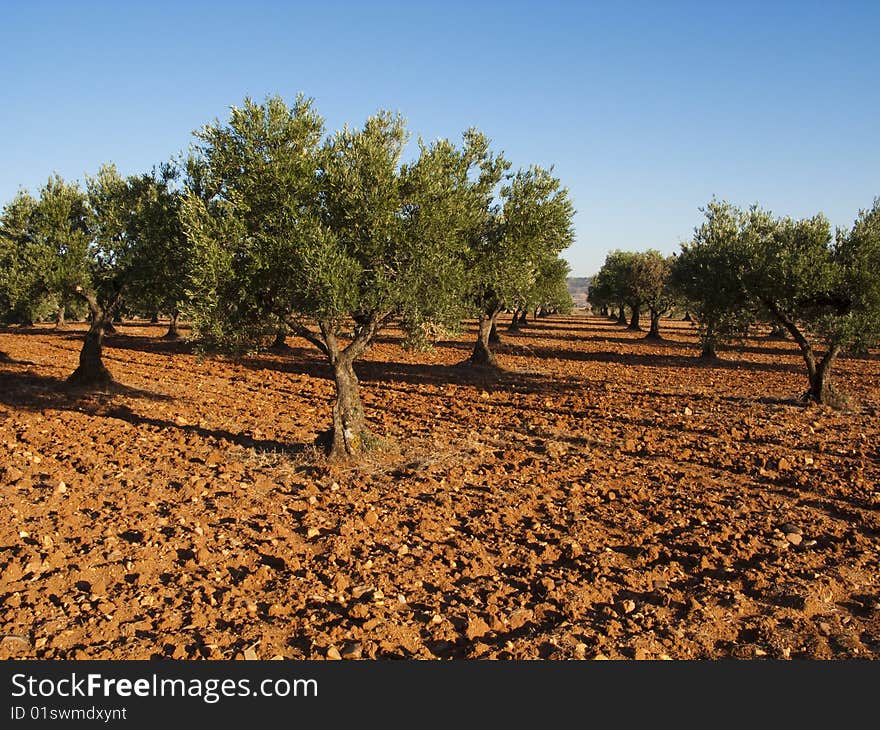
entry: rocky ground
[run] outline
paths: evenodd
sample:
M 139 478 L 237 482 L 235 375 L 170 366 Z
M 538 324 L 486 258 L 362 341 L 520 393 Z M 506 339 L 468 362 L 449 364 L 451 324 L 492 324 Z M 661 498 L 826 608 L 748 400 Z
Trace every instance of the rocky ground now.
M 699 363 L 691 325 L 665 321 L 665 342 L 650 344 L 604 318 L 580 316 L 541 319 L 497 348 L 505 372 L 493 377 L 454 366 L 469 354 L 471 331 L 427 354 L 404 352 L 394 331 L 377 343 L 358 367 L 368 417 L 388 447 L 360 465 L 330 465 L 310 444 L 328 424 L 333 388 L 327 367 L 303 340 L 290 339 L 291 352 L 238 359 L 198 358 L 187 344 L 159 340 L 165 327 L 131 322 L 107 341 L 106 363 L 123 387 L 91 395 L 67 391 L 62 381 L 75 368 L 83 325 L 58 332 L 48 326 L 0 331 L 0 336 L 0 479 L 0 656 L 44 658 L 598 658 L 625 659 L 880 658 L 880 357 L 841 359 L 836 382 L 853 397 L 849 413 L 797 403 L 807 381 L 794 344 L 757 336 L 710 366 Z

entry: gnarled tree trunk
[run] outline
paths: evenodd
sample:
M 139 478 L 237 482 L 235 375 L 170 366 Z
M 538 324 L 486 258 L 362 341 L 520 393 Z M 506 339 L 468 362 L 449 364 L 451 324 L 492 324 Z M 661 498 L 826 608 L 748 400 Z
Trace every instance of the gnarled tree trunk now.
M 170 340 L 179 339 L 180 337 L 178 326 L 180 312 L 178 309 L 174 309 L 171 313 L 171 319 L 169 325 L 168 331 L 163 335 L 163 339 Z
M 154 311 L 151 316 L 150 323 L 153 324 L 158 324 L 159 322 L 159 313 L 158 311 Z
M 382 323 L 386 320 L 388 315 L 373 313 L 356 327 L 354 339 L 344 350 L 340 348 L 332 322 L 319 322 L 320 335 L 297 322 L 288 322 L 291 332 L 309 341 L 325 354 L 333 370 L 336 389 L 336 400 L 333 407 L 331 429 L 318 436 L 317 443 L 326 447 L 328 458 L 335 461 L 352 459 L 374 448 L 381 440 L 372 435 L 367 425 L 359 390 L 359 382 L 352 365 L 366 350 Z
M 56 314 L 55 329 L 64 329 L 66 324 L 65 319 L 65 307 L 62 303 L 57 309 Z
M 794 321 L 773 302 L 767 300 L 765 304 L 781 326 L 790 334 L 800 347 L 807 368 L 809 383 L 809 388 L 804 397 L 817 403 L 831 406 L 836 408 L 844 406 L 848 400 L 846 396 L 835 389 L 830 382 L 830 374 L 833 364 L 841 349 L 839 344 L 830 345 L 824 356 L 818 362 L 814 351 L 811 345 Z
M 527 323 L 527 310 L 523 309 L 520 314 L 518 323 L 520 326 L 528 324 Z
M 357 456 L 370 449 L 373 438 L 367 426 L 363 407 L 359 391 L 359 382 L 353 368 L 353 364 L 347 356 L 341 355 L 333 365 L 337 396 L 333 409 L 332 440 L 329 450 L 330 459 L 343 459 Z
M 617 324 L 622 325 L 627 325 L 627 319 L 624 305 L 620 304 L 618 308 Z
M 637 331 L 641 331 L 640 320 L 640 307 L 636 306 L 637 307 L 632 307 L 632 315 L 627 329 Z
M 472 365 L 479 367 L 497 368 L 497 364 L 494 353 L 491 351 L 489 337 L 492 326 L 497 316 L 497 312 L 491 315 L 480 313 L 478 323 L 478 337 L 473 351 L 468 361 Z
M 490 329 L 488 340 L 491 343 L 499 343 L 501 340 L 497 327 L 497 323 L 494 319 Z
M 84 291 L 81 287 L 77 287 L 75 292 L 87 302 L 91 317 L 90 327 L 85 336 L 79 359 L 79 366 L 67 379 L 68 384 L 84 387 L 105 387 L 113 382 L 112 376 L 103 364 L 102 355 L 103 340 L 108 326 L 111 322 L 112 312 L 114 305 L 106 308 L 102 307 L 92 293 Z M 119 296 L 113 302 L 118 302 Z
M 707 325 L 706 331 L 702 334 L 700 339 L 702 348 L 701 350 L 700 359 L 707 361 L 713 361 L 717 359 L 716 347 L 717 343 L 717 337 L 714 326 L 711 323 Z
M 520 314 L 520 310 L 516 309 L 513 313 L 512 319 L 510 324 L 508 327 L 508 332 L 515 332 L 519 331 L 520 327 L 519 318 Z
M 282 353 L 291 349 L 287 344 L 286 340 L 288 332 L 286 327 L 280 327 L 277 331 L 274 339 L 269 349 L 274 352 Z
M 833 345 L 817 364 L 813 358 L 812 367 L 809 359 L 807 361 L 810 386 L 807 396 L 817 403 L 838 407 L 844 405 L 847 399 L 831 384 L 830 375 L 833 364 L 840 350 L 839 346 Z
M 659 328 L 660 313 L 658 312 L 651 311 L 650 318 L 650 326 L 649 331 L 645 337 L 645 339 L 658 340 L 662 339 Z

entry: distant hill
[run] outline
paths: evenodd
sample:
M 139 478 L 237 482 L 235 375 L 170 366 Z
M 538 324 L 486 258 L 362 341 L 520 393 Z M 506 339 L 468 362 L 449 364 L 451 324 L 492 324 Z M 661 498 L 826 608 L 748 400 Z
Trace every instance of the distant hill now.
M 576 308 L 585 308 L 587 305 L 587 296 L 589 287 L 594 277 L 569 277 L 566 281 L 569 292 L 571 295 Z

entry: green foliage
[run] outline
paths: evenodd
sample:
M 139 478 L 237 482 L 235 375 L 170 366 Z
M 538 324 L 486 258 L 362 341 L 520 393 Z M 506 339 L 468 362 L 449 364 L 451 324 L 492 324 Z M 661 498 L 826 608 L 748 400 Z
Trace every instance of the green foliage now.
M 703 210 L 706 220 L 696 228 L 692 241 L 683 244 L 672 266 L 671 281 L 673 288 L 685 302 L 697 325 L 704 348 L 713 351 L 717 344 L 744 336 L 757 316 L 755 305 L 750 299 L 743 285 L 746 268 L 740 237 L 740 230 L 743 224 L 743 213 L 726 202 L 713 200 Z
M 629 289 L 630 271 L 635 254 L 619 250 L 615 250 L 607 253 L 605 261 L 596 276 L 590 288 L 588 297 L 591 304 L 594 308 L 622 306 L 631 299 L 631 293 Z
M 501 188 L 499 209 L 490 208 L 484 234 L 473 239 L 467 266 L 472 276 L 477 312 L 491 315 L 503 308 L 524 307 L 535 298 L 534 289 L 538 283 L 541 266 L 555 258 L 574 241 L 572 218 L 575 211 L 567 190 L 549 169 L 533 166 L 525 170 L 520 170 Z
M 56 175 L 48 180 L 37 199 L 22 191 L 3 210 L 0 237 L 0 256 L 3 272 L 0 276 L 0 305 L 5 320 L 27 324 L 39 320 L 69 301 L 74 287 L 89 282 L 89 273 L 87 263 L 91 232 L 92 216 L 86 196 L 76 184 L 67 183 Z
M 414 163 L 402 166 L 400 158 L 408 137 L 402 118 L 383 111 L 369 118 L 361 129 L 345 128 L 323 141 L 323 123 L 310 101 L 300 97 L 292 108 L 276 96 L 259 105 L 247 99 L 242 108 L 233 108 L 228 124 L 214 123 L 197 134 L 200 141 L 189 164 L 191 184 L 182 207 L 182 218 L 195 253 L 191 281 L 194 324 L 209 343 L 226 349 L 253 350 L 283 322 L 322 349 L 335 347 L 332 341 L 354 323 L 353 339 L 365 344 L 389 318 L 399 317 L 417 345 L 437 326 L 454 327 L 462 315 L 463 288 L 467 281 L 466 253 L 474 233 L 484 225 L 497 163 L 489 154 L 486 138 L 474 130 L 467 131 L 460 149 L 445 139 L 420 146 L 420 155 Z

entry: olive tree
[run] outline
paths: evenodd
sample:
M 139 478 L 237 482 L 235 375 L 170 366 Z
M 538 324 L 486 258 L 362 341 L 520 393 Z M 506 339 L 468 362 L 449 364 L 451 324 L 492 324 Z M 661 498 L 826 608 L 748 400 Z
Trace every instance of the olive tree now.
M 323 353 L 332 369 L 336 390 L 331 429 L 324 435 L 331 458 L 356 457 L 377 443 L 366 420 L 354 367 L 383 326 L 395 318 L 414 334 L 435 323 L 453 325 L 462 317 L 465 252 L 474 225 L 466 193 L 477 170 L 485 163 L 485 138 L 474 132 L 466 134 L 461 149 L 445 140 L 420 145 L 419 158 L 408 166 L 400 163 L 408 136 L 402 118 L 383 111 L 369 118 L 361 129 L 346 128 L 324 139 L 324 124 L 310 100 L 300 96 L 291 107 L 277 96 L 261 104 L 247 98 L 241 107 L 232 107 L 228 123 L 214 122 L 199 131 L 189 170 L 193 183 L 182 204 L 182 220 L 194 251 L 190 290 L 194 325 L 207 345 L 246 352 L 276 333 L 280 323 Z
M 473 238 L 468 258 L 468 267 L 472 277 L 472 296 L 478 321 L 477 341 L 468 363 L 481 367 L 496 367 L 496 360 L 490 346 L 489 336 L 498 316 L 505 308 L 517 308 L 517 304 L 528 300 L 537 280 L 542 262 L 559 254 L 574 241 L 572 220 L 574 209 L 567 190 L 552 172 L 536 165 L 514 174 L 501 189 L 500 203 L 488 218 L 484 234 Z
M 761 308 L 790 333 L 800 349 L 807 369 L 809 388 L 805 396 L 817 402 L 834 406 L 842 405 L 847 398 L 830 382 L 833 365 L 840 352 L 850 349 L 864 349 L 876 343 L 880 335 L 880 280 L 876 274 L 880 269 L 880 208 L 875 200 L 873 208 L 861 212 L 850 230 L 833 232 L 827 219 L 820 214 L 799 221 L 786 217 L 777 219 L 755 206 L 746 213 L 741 233 L 743 249 L 749 263 L 743 279 L 745 290 Z
M 706 218 L 695 230 L 692 240 L 682 244 L 681 250 L 673 262 L 671 274 L 672 286 L 686 303 L 687 309 L 697 327 L 701 348 L 701 359 L 716 360 L 718 345 L 744 336 L 755 319 L 755 306 L 748 296 L 742 283 L 746 263 L 741 251 L 739 238 L 743 213 L 727 202 L 712 200 L 702 211 Z

